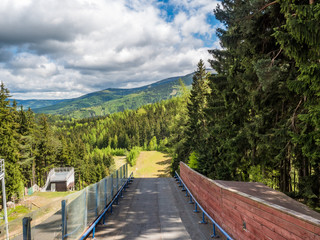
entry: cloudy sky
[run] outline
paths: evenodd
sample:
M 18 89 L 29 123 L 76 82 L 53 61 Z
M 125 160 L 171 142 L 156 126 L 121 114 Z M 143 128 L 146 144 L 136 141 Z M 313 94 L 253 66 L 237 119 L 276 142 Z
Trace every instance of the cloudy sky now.
M 219 25 L 213 14 L 213 10 L 219 1 L 209 0 L 69 0 L 0 0 L 0 79 L 10 91 L 13 97 L 19 99 L 49 99 L 72 98 L 91 92 L 113 87 L 130 88 L 145 85 L 168 77 L 184 75 L 196 70 L 196 65 L 199 59 L 206 60 L 210 58 L 206 50 L 213 48 L 218 48 L 219 44 L 214 31 Z

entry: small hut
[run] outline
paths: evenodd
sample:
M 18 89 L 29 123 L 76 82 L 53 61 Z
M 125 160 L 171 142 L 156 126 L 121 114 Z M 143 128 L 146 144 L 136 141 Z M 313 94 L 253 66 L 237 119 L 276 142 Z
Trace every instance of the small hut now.
M 74 168 L 72 167 L 64 167 L 62 168 L 55 168 L 51 169 L 48 175 L 47 179 L 46 184 L 42 189 L 42 191 L 50 191 L 54 192 L 55 191 L 63 191 L 74 190 Z

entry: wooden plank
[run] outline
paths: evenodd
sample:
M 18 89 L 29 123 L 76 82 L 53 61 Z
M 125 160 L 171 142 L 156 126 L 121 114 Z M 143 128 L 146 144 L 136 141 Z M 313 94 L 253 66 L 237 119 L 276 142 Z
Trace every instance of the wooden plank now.
M 320 226 L 303 220 L 263 202 L 259 202 L 258 199 L 252 199 L 235 192 L 222 188 L 207 178 L 192 170 L 183 164 L 180 165 L 181 176 L 192 193 L 199 203 L 217 223 L 227 231 L 238 239 L 306 239 L 320 239 Z M 241 228 L 244 220 L 247 224 L 247 230 L 245 231 Z
M 313 239 L 313 234 L 309 232 L 299 229 L 299 227 L 295 225 L 293 225 L 281 219 L 276 216 L 272 216 L 268 213 L 262 211 L 258 209 L 251 209 L 246 206 L 248 205 L 238 202 L 240 203 L 235 203 L 237 206 L 238 211 L 250 217 L 254 221 L 258 222 L 272 231 L 287 239 Z
M 249 198 L 247 198 L 236 193 L 228 191 L 229 190 L 224 190 L 224 195 L 225 197 L 230 196 L 233 198 L 241 200 L 242 202 L 246 202 L 249 206 L 250 205 L 254 206 L 260 209 L 273 215 L 277 215 L 278 217 L 283 219 L 296 225 L 307 230 L 307 231 L 312 232 L 320 237 L 320 227 L 289 214 L 273 207 L 260 202 L 255 201 Z

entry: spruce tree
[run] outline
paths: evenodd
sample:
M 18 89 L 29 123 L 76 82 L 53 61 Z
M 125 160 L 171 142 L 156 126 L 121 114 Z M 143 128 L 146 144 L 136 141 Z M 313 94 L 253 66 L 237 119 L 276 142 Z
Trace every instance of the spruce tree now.
M 300 100 L 296 106 L 291 122 L 292 128 L 292 140 L 298 147 L 302 149 L 302 154 L 297 155 L 293 163 L 298 170 L 299 179 L 299 188 L 300 192 L 304 198 L 314 205 L 319 203 L 320 195 L 320 164 L 319 155 L 320 149 L 318 143 L 320 139 L 320 105 L 319 101 L 320 83 L 320 5 L 319 1 L 299 1 L 287 0 L 289 1 L 279 0 L 281 11 L 285 17 L 285 23 L 277 28 L 274 34 L 280 46 L 288 57 L 294 61 L 298 70 L 298 77 L 289 83 L 290 88 L 300 95 Z
M 196 151 L 201 148 L 202 142 L 201 140 L 205 138 L 206 130 L 206 124 L 204 116 L 204 110 L 207 104 L 206 96 L 208 93 L 208 84 L 207 86 L 208 77 L 203 60 L 200 60 L 197 66 L 197 69 L 193 76 L 193 81 L 189 99 L 187 106 L 188 121 L 187 124 L 188 126 L 185 133 L 187 138 L 185 143 L 187 144 L 186 148 L 188 148 L 190 154 L 192 151 Z
M 7 197 L 9 198 L 14 195 L 20 197 L 23 193 L 23 178 L 21 172 L 20 167 L 18 163 L 20 159 L 19 152 L 19 141 L 18 143 L 19 135 L 17 132 L 17 128 L 18 126 L 15 120 L 17 115 L 16 109 L 10 105 L 10 99 L 9 101 L 10 94 L 9 90 L 1 82 L 0 91 L 0 158 L 3 158 L 5 160 L 6 180 L 6 185 Z

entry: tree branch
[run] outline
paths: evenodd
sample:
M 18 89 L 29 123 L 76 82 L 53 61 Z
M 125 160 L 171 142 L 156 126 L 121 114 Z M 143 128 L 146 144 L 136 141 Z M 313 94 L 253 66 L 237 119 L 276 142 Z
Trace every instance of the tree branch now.
M 294 130 L 296 130 L 295 123 L 296 113 L 298 109 L 302 103 L 302 99 L 301 98 L 297 106 L 294 111 L 291 121 L 291 125 Z
M 260 12 L 264 10 L 266 8 L 277 3 L 277 1 L 273 1 L 273 2 L 267 4 L 261 8 L 258 12 Z M 311 1 L 313 0 L 309 0 Z
M 282 51 L 281 47 L 278 53 L 277 53 L 275 57 L 271 60 L 271 62 L 270 66 L 273 66 L 275 60 L 279 55 Z
M 260 9 L 256 12 L 244 18 L 246 19 L 250 19 L 251 18 L 258 13 L 262 11 L 268 7 L 277 3 L 279 3 L 276 1 L 278 0 L 274 1 L 265 5 Z

